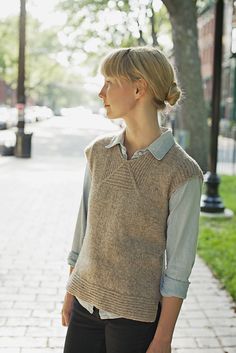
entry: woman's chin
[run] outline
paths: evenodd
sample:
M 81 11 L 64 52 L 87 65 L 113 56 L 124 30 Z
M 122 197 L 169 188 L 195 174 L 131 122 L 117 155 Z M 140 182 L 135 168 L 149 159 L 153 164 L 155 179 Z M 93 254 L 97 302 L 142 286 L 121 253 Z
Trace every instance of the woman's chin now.
M 113 119 L 117 119 L 119 117 L 114 116 L 111 114 L 106 114 L 107 118 L 113 120 Z
M 120 119 L 122 117 L 119 115 L 115 114 L 108 110 L 107 112 L 106 110 L 106 116 L 107 118 L 112 120 L 116 119 Z

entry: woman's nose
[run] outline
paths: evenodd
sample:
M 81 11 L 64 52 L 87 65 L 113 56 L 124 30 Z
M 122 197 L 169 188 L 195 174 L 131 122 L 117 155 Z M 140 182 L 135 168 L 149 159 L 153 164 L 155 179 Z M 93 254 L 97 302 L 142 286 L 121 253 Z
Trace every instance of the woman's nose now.
M 100 91 L 98 95 L 99 97 L 103 99 L 105 97 L 105 93 L 104 86 Z

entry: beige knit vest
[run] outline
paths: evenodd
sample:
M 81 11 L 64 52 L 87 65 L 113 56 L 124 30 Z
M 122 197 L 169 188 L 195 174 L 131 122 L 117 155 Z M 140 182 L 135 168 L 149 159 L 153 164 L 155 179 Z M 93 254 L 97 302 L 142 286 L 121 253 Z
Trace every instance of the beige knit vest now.
M 85 151 L 92 178 L 88 204 L 87 225 L 86 232 L 81 250 L 73 272 L 70 276 L 67 285 L 67 291 L 81 299 L 90 303 L 98 308 L 118 315 L 125 318 L 148 322 L 155 320 L 160 296 L 160 280 L 162 272 L 163 259 L 166 243 L 166 234 L 168 211 L 168 202 L 171 195 L 178 187 L 190 178 L 197 176 L 202 177 L 202 172 L 197 164 L 176 142 L 162 160 L 157 160 L 149 151 L 137 159 L 125 160 L 122 155 L 118 144 L 108 149 L 104 147 L 111 141 L 110 137 L 100 137 L 88 146 Z

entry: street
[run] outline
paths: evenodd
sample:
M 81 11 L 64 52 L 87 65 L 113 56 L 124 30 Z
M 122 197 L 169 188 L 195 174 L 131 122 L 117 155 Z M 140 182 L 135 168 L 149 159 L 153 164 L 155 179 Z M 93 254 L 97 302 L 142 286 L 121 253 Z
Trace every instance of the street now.
M 0 193 L 1 197 L 0 212 L 0 353 L 61 353 L 67 328 L 61 326 L 60 313 L 65 292 L 65 286 L 69 271 L 67 256 L 70 250 L 81 196 L 85 162 L 83 149 L 95 136 L 119 129 L 110 122 L 97 120 L 97 124 L 82 126 L 77 118 L 55 117 L 28 127 L 33 130 L 32 145 L 32 159 L 22 159 L 14 157 L 0 157 Z M 184 303 L 177 323 L 172 346 L 175 353 L 213 353 L 236 353 L 236 317 L 231 299 L 211 273 L 201 259 L 197 257 L 191 276 L 188 296 Z

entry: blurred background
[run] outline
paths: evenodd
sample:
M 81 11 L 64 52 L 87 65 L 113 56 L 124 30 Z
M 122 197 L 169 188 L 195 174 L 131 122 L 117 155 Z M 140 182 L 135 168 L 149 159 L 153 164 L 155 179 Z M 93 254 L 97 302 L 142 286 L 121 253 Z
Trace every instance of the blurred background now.
M 51 0 L 45 1 L 27 0 L 27 15 L 25 21 L 26 30 L 25 49 L 25 122 L 30 124 L 57 116 L 80 115 L 81 124 L 86 115 L 104 115 L 101 103 L 97 96 L 103 80 L 98 71 L 99 61 L 111 48 L 144 45 L 154 45 L 163 50 L 176 68 L 179 82 L 185 97 L 180 106 L 170 112 L 166 111 L 163 117 L 163 124 L 173 124 L 175 128 L 176 139 L 199 163 L 206 172 L 207 168 L 207 156 L 209 149 L 207 126 L 211 125 L 214 45 L 215 0 L 200 0 L 191 2 L 191 6 L 167 1 L 154 0 L 126 1 L 89 1 Z M 225 1 L 224 8 L 223 43 L 220 112 L 220 141 L 219 154 L 220 162 L 224 162 L 223 167 L 234 173 L 235 169 L 236 79 L 236 67 L 235 54 L 236 50 L 235 13 L 234 1 Z M 10 0 L 1 6 L 0 21 L 1 44 L 0 49 L 0 129 L 10 129 L 16 126 L 18 121 L 18 112 L 16 108 L 19 48 L 19 22 L 20 0 Z M 197 97 L 194 108 L 188 104 L 187 96 Z M 6 140 L 7 134 L 1 134 L 0 143 Z M 181 22 L 185 10 L 187 14 L 186 20 Z M 173 6 L 177 6 L 180 11 L 173 11 Z M 200 136 L 202 141 L 201 149 L 198 142 Z M 81 118 L 81 108 L 83 113 Z
M 188 296 L 184 303 L 177 325 L 173 342 L 173 350 L 177 353 L 236 353 L 236 216 L 236 2 L 232 0 L 80 0 L 9 0 L 0 2 L 0 282 L 0 353 L 61 353 L 67 328 L 61 326 L 60 315 L 69 269 L 67 258 L 71 247 L 82 191 L 85 166 L 84 148 L 96 136 L 119 131 L 124 125 L 122 118 L 111 121 L 106 117 L 102 103 L 97 95 L 104 81 L 98 70 L 100 61 L 112 48 L 149 45 L 157 47 L 165 53 L 175 67 L 178 82 L 183 92 L 181 102 L 173 109 L 167 108 L 159 117 L 162 125 L 171 127 L 176 140 L 199 164 L 204 171 L 205 183 L 202 200 L 198 252 Z

